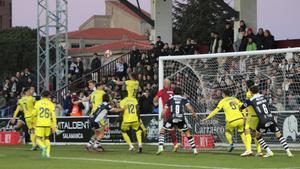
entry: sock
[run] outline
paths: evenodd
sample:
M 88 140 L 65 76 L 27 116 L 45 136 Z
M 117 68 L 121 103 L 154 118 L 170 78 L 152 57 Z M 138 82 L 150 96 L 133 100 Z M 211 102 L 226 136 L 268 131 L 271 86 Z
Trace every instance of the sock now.
M 142 132 L 146 133 L 146 129 L 143 123 L 141 121 L 140 123 L 140 127 L 142 130 Z
M 231 132 L 226 131 L 225 134 L 227 140 L 229 144 L 233 144 L 232 136 Z
M 101 141 L 97 139 L 97 140 L 94 141 L 94 143 L 93 147 L 96 148 L 99 146 L 101 146 Z
M 37 146 L 38 144 L 41 149 L 47 148 L 46 147 L 43 140 L 41 139 L 43 138 L 37 138 L 36 140 Z
M 133 147 L 131 142 L 130 138 L 127 133 L 123 132 L 122 131 L 122 135 L 127 144 L 131 147 Z
M 263 148 L 269 153 L 271 153 L 272 152 L 269 147 L 266 143 L 262 137 L 258 138 L 258 141 Z
M 137 131 L 136 132 L 136 136 L 139 147 L 142 147 L 142 132 L 143 131 L 139 130 Z
M 246 142 L 247 144 L 247 139 L 245 134 L 244 133 L 240 133 L 240 136 L 244 145 L 245 145 L 246 151 L 247 149 L 247 145 Z
M 36 145 L 36 138 L 35 134 L 30 134 L 30 139 L 32 143 L 32 146 L 35 147 Z
M 87 145 L 90 147 L 92 147 L 94 145 L 95 141 L 95 139 L 93 138 L 91 138 L 88 143 Z
M 252 151 L 251 148 L 252 138 L 250 132 L 249 134 L 245 134 L 246 138 L 246 151 Z
M 159 148 L 161 148 L 162 150 L 165 140 L 165 138 L 163 134 L 162 133 L 159 137 L 158 142 L 159 140 L 158 144 Z
M 192 149 L 195 149 L 196 147 L 194 141 L 194 139 L 191 135 L 189 138 L 188 136 L 188 141 L 190 146 L 191 146 Z
M 282 136 L 277 139 L 279 140 L 281 144 L 287 152 L 288 148 L 289 149 L 288 145 L 284 137 L 282 137 Z
M 175 130 L 170 130 L 169 133 L 172 139 L 174 147 L 175 146 L 177 145 L 177 139 Z
M 49 155 L 50 157 L 50 154 L 51 144 L 49 139 L 45 139 L 44 142 L 44 143 L 46 147 L 48 157 Z
M 254 137 L 254 141 L 256 145 L 257 151 L 257 153 L 261 153 L 261 146 L 258 141 L 257 138 Z

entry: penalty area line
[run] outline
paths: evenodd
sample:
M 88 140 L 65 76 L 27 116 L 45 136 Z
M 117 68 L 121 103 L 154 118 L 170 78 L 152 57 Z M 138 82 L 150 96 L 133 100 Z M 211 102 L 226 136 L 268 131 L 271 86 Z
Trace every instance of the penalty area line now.
M 117 160 L 104 159 L 94 158 L 84 158 L 66 157 L 51 157 L 51 159 L 66 160 L 73 160 L 90 161 L 108 162 L 110 163 L 113 162 L 113 163 L 130 164 L 142 165 L 157 166 L 169 167 L 184 168 L 192 168 L 209 169 L 235 169 L 233 168 L 228 168 L 218 167 L 200 166 L 189 165 L 177 164 L 158 163 L 143 162 L 135 161 Z

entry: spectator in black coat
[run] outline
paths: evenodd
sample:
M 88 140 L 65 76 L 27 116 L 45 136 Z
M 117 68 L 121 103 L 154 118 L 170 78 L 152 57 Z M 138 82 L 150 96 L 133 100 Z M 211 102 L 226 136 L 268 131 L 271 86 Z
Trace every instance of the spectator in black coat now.
M 101 61 L 98 56 L 97 53 L 94 53 L 93 58 L 91 64 L 91 71 L 93 72 L 95 73 L 92 73 L 92 79 L 96 81 L 97 83 L 98 81 L 98 72 L 94 72 L 94 70 L 95 71 L 99 68 L 101 67 Z
M 131 65 L 129 65 L 133 70 L 137 65 L 137 63 L 141 61 L 141 54 L 138 48 L 137 50 L 136 47 L 137 46 L 133 46 L 133 48 L 131 52 L 130 53 L 130 57 L 129 64 Z
M 264 31 L 263 28 L 259 28 L 258 31 L 257 36 L 256 34 L 256 39 L 255 39 L 257 46 L 257 50 L 262 50 L 263 48 L 263 43 L 265 39 L 264 35 Z
M 263 44 L 264 49 L 273 49 L 274 47 L 274 37 L 269 30 L 265 30 L 264 32 L 264 36 L 265 38 Z
M 151 114 L 153 110 L 153 99 L 150 95 L 150 94 L 149 90 L 145 90 L 145 91 L 142 95 L 142 96 L 139 101 L 140 108 L 141 112 L 141 114 Z
M 242 37 L 241 42 L 239 47 L 239 51 L 246 51 L 248 40 L 247 35 L 245 31 L 241 31 Z
M 160 50 L 164 47 L 164 43 L 161 39 L 161 36 L 157 36 L 156 42 L 155 46 Z
M 246 25 L 244 21 L 245 20 L 241 20 L 240 22 L 240 26 L 238 30 L 238 32 L 246 31 L 247 26 Z
M 234 31 L 230 23 L 228 22 L 226 22 L 225 27 L 225 29 L 222 36 L 223 44 L 222 42 L 222 47 L 223 51 L 228 52 L 229 52 L 233 51 L 233 47 L 232 44 L 233 46 L 234 36 Z

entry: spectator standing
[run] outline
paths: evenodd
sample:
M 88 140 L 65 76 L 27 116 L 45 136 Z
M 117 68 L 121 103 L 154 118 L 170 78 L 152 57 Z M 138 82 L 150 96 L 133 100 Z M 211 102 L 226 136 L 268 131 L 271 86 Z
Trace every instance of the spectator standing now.
M 233 50 L 233 48 L 232 44 L 233 46 L 234 35 L 234 31 L 231 25 L 231 23 L 227 22 L 226 21 L 225 28 L 225 29 L 222 36 L 223 44 L 222 42 L 222 47 L 223 51 L 228 52 L 234 51 Z
M 248 42 L 247 35 L 245 31 L 241 31 L 242 38 L 239 46 L 239 51 L 246 51 L 247 46 Z
M 123 79 L 124 75 L 125 68 L 124 67 L 124 62 L 123 64 L 122 59 L 118 59 L 117 63 L 116 64 L 116 74 L 117 78 L 121 81 Z
M 150 93 L 149 90 L 145 90 L 145 91 L 142 95 L 142 96 L 139 101 L 140 109 L 141 110 L 141 114 L 151 114 L 153 111 L 153 98 L 150 97 Z
M 263 44 L 264 49 L 273 49 L 274 47 L 274 37 L 269 30 L 265 30 L 264 32 L 264 36 L 265 38 Z
M 98 75 L 99 76 L 97 71 L 96 70 L 101 67 L 101 61 L 98 56 L 97 53 L 94 53 L 93 58 L 91 64 L 91 71 L 93 72 L 92 75 L 92 79 L 96 81 L 97 83 L 98 81 L 98 77 L 99 79 Z
M 217 32 L 214 33 L 214 38 L 213 43 L 210 50 L 210 53 L 221 53 L 222 51 L 222 41 L 219 36 L 219 33 Z
M 264 31 L 263 28 L 259 28 L 258 31 L 257 35 L 256 36 L 256 40 L 257 48 L 258 50 L 262 50 L 264 47 L 263 48 L 263 43 L 265 39 L 264 35 Z
M 135 45 L 134 47 L 133 45 L 133 48 L 131 52 L 130 51 L 130 56 L 129 65 L 131 69 L 133 69 L 134 72 L 137 65 L 137 63 L 141 61 L 141 54 L 138 48 L 137 50 Z
M 164 45 L 164 43 L 161 39 L 161 36 L 157 36 L 155 47 L 156 46 L 159 50 L 163 49 Z
M 238 30 L 238 32 L 246 31 L 247 26 L 246 25 L 244 20 L 241 20 L 240 22 L 240 26 Z

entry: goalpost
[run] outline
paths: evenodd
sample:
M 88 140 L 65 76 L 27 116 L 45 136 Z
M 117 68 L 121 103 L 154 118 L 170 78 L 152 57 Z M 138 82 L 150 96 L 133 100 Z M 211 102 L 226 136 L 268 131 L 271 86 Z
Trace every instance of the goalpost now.
M 261 93 L 267 96 L 269 101 L 270 107 L 274 114 L 280 128 L 289 143 L 300 148 L 300 129 L 298 125 L 300 121 L 300 48 L 288 48 L 282 49 L 242 52 L 225 53 L 173 56 L 165 56 L 159 58 L 159 89 L 163 89 L 163 81 L 166 77 L 171 80 L 172 84 L 182 88 L 186 97 L 190 100 L 192 105 L 200 118 L 194 121 L 188 113 L 187 118 L 191 125 L 190 127 L 194 134 L 212 134 L 216 144 L 227 145 L 224 133 L 225 129 L 224 113 L 220 113 L 206 123 L 201 123 L 199 119 L 202 119 L 215 108 L 219 100 L 222 98 L 221 89 L 227 88 L 231 90 L 235 97 L 244 102 L 246 95 L 246 80 L 252 79 L 260 88 Z M 265 137 L 267 142 L 274 144 L 279 144 L 274 135 L 267 133 Z M 241 143 L 240 139 L 235 132 L 234 137 L 234 143 Z M 171 144 L 171 138 L 167 133 L 166 138 L 166 142 Z M 161 129 L 163 122 L 159 121 L 159 129 Z M 162 106 L 160 102 L 160 109 L 160 116 L 162 112 Z

